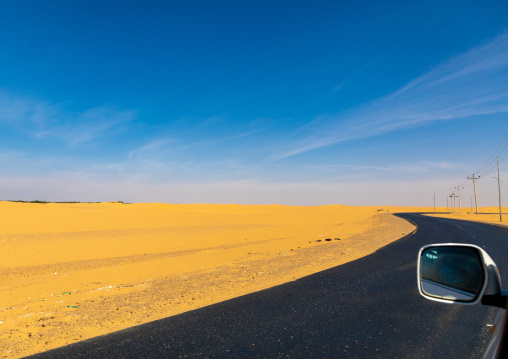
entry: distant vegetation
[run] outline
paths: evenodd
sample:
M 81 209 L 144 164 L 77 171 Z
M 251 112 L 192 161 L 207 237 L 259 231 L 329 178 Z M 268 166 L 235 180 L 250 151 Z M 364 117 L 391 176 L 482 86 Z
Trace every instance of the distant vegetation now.
M 85 202 L 71 201 L 53 202 L 49 201 L 33 200 L 33 201 L 15 200 L 6 200 L 9 202 L 29 203 L 37 203 L 41 204 L 54 203 L 83 203 Z M 87 202 L 90 203 L 94 203 L 92 202 Z M 97 203 L 96 201 L 95 203 Z
M 100 202 L 91 202 L 71 201 L 47 201 L 35 200 L 31 201 L 17 200 L 5 200 L 8 202 L 30 203 L 37 203 L 41 204 L 54 203 L 68 204 L 87 203 L 102 203 Z M 115 203 L 126 204 L 122 201 L 116 201 L 112 202 L 109 203 Z

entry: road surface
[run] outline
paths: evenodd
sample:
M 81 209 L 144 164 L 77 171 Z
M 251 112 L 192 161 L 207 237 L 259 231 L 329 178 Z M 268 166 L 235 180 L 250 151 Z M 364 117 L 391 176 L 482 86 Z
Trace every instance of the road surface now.
M 481 358 L 489 333 L 487 324 L 491 323 L 497 310 L 489 307 L 449 305 L 426 300 L 418 294 L 416 282 L 416 261 L 419 248 L 426 244 L 446 242 L 460 242 L 477 244 L 484 248 L 499 266 L 502 278 L 508 278 L 508 228 L 477 223 L 427 217 L 416 214 L 401 214 L 400 217 L 411 220 L 419 226 L 417 231 L 361 259 L 279 286 L 189 312 L 39 354 L 30 358 L 268 358 Z

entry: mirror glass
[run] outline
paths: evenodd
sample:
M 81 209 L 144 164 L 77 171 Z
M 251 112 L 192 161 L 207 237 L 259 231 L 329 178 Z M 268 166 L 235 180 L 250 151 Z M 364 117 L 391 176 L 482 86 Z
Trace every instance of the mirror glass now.
M 454 301 L 469 302 L 473 302 L 480 291 L 482 287 L 484 279 L 483 267 L 479 253 L 474 249 L 470 247 L 448 246 L 437 246 L 435 247 L 430 247 L 424 250 L 420 259 L 420 276 L 421 288 L 424 293 L 431 296 Z

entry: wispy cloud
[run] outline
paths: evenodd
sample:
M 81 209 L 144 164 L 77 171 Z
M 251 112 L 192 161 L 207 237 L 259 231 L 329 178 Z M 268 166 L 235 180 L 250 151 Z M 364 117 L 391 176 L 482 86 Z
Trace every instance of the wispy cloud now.
M 355 165 L 349 165 L 347 164 L 341 165 L 338 167 L 349 168 L 360 171 L 369 171 L 373 170 L 378 171 L 387 171 L 403 173 L 424 173 L 429 172 L 435 170 L 455 170 L 464 166 L 458 164 L 445 162 L 432 162 L 426 161 L 426 162 L 407 164 L 403 164 L 384 166 Z
M 5 90 L 0 90 L 0 123 L 13 126 L 20 126 L 25 124 L 29 124 L 39 126 L 45 126 L 57 119 L 57 113 L 60 111 L 57 105 L 53 105 L 47 102 L 27 97 L 19 96 Z
M 332 116 L 320 117 L 305 126 L 306 136 L 287 145 L 286 150 L 273 156 L 279 159 L 288 157 L 314 149 L 349 140 L 372 137 L 380 134 L 413 127 L 434 121 L 456 119 L 473 116 L 508 112 L 508 39 L 508 32 L 503 32 L 487 44 L 470 50 L 443 63 L 427 73 L 415 79 L 394 93 L 349 111 Z
M 128 155 L 128 160 L 144 160 L 153 158 L 158 157 L 162 154 L 166 154 L 170 149 L 170 145 L 175 143 L 175 140 L 171 139 L 154 139 L 143 145 L 130 151 Z
M 75 123 L 69 122 L 63 125 L 60 130 L 55 132 L 58 137 L 69 136 L 68 142 L 75 144 L 86 142 L 114 133 L 124 126 L 130 124 L 136 117 L 136 111 L 130 110 L 121 110 L 113 106 L 106 105 L 90 109 L 81 113 L 74 117 Z
M 10 127 L 33 138 L 57 138 L 69 144 L 74 145 L 94 140 L 117 131 L 124 125 L 133 121 L 136 117 L 136 110 L 122 110 L 110 105 L 105 105 L 78 112 L 68 111 L 63 104 L 52 104 L 46 101 L 18 95 L 5 90 L 0 92 L 0 124 Z
M 208 145 L 212 145 L 217 144 L 222 142 L 231 141 L 239 139 L 248 137 L 260 132 L 263 129 L 258 129 L 256 130 L 248 131 L 231 135 L 229 136 L 220 137 L 208 140 L 199 141 L 195 141 L 181 146 L 181 149 L 199 146 Z
M 197 152 L 208 151 L 214 152 L 206 146 L 217 142 L 238 139 L 248 136 L 251 132 L 239 134 L 208 141 L 198 141 L 187 144 L 183 141 L 179 139 L 167 138 L 160 138 L 152 140 L 130 151 L 123 165 L 127 173 L 142 173 L 148 177 L 155 178 L 160 178 L 176 180 L 199 180 L 205 178 L 223 178 L 240 177 L 244 174 L 253 172 L 257 167 L 250 164 L 246 164 L 242 159 L 238 159 L 234 156 L 197 156 L 193 154 L 189 154 L 188 147 L 197 147 Z

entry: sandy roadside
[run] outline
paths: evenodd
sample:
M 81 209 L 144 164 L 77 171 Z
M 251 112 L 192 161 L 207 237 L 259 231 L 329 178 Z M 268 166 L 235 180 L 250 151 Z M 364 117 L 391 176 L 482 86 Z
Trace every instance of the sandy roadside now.
M 453 213 L 447 212 L 451 209 L 441 208 L 436 211 L 439 213 L 429 213 L 425 215 L 436 217 L 455 219 L 486 223 L 494 225 L 504 226 L 508 226 L 508 207 L 502 207 L 502 221 L 500 221 L 499 207 L 479 207 L 479 212 L 480 213 L 476 214 L 476 208 L 464 207 L 459 210 L 458 207 L 454 209 Z
M 0 202 L 2 263 L 0 267 L 0 353 L 7 358 L 21 357 L 166 317 L 274 286 L 360 258 L 416 229 L 413 225 L 389 213 L 396 212 L 424 211 L 429 209 L 417 208 L 325 206 L 309 207 L 275 206 L 136 204 L 33 204 Z

